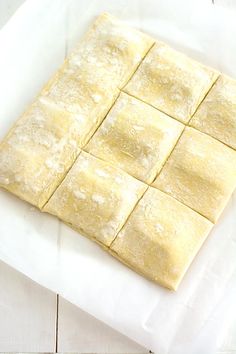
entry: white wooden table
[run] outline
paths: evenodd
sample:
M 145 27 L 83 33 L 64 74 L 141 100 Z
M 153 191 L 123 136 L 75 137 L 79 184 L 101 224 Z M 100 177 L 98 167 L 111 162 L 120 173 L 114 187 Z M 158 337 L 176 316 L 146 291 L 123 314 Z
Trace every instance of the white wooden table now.
M 76 307 L 57 295 L 40 286 L 10 267 L 0 261 L 0 352 L 70 352 L 89 353 L 93 352 L 106 353 L 148 353 L 148 350 L 141 347 L 132 341 Z M 0 0 L 0 28 L 5 24 L 10 17 L 25 0 Z
M 81 310 L 57 295 L 38 285 L 10 267 L 0 261 L 0 352 L 53 352 L 57 351 L 62 352 L 105 353 L 148 353 L 148 351 Z M 17 8 L 22 4 L 24 0 L 0 0 L 0 28 L 2 27 Z M 205 0 L 217 4 L 222 4 L 229 7 L 236 7 L 236 0 Z M 225 348 L 227 350 L 227 344 Z
M 26 277 L 0 261 L 0 352 L 55 352 L 56 350 L 60 352 L 70 352 L 89 353 L 93 352 L 106 353 L 148 353 L 148 350 L 143 348 L 68 302 L 62 298 L 35 283 Z

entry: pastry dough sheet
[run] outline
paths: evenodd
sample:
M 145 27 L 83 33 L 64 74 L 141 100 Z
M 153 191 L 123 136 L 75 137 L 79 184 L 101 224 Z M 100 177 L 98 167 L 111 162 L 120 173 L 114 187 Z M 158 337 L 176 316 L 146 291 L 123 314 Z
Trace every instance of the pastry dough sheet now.
M 90 153 L 111 163 L 137 178 L 147 183 L 152 182 L 170 154 L 183 130 L 184 126 L 180 123 L 161 112 L 137 99 L 124 93 L 121 93 L 108 115 L 88 144 L 85 149 Z
M 84 235 L 94 240 L 131 268 L 167 288 L 176 290 L 186 271 L 210 230 L 218 218 L 236 185 L 236 159 L 235 142 L 235 81 L 218 74 L 215 70 L 200 64 L 160 42 L 156 42 L 148 36 L 127 26 L 109 14 L 102 14 L 95 21 L 72 53 L 9 132 L 0 145 L 0 186 L 43 210 L 56 216 Z M 185 125 L 193 125 L 196 129 Z
M 152 185 L 165 192 L 204 216 L 215 223 L 226 204 L 236 185 L 236 152 L 213 138 L 192 128 L 186 127 L 186 128 L 177 145 L 161 172 Z
M 231 147 L 231 148 L 236 149 L 236 81 L 224 75 L 220 75 L 220 76 L 194 115 L 190 122 L 191 126 L 203 132 L 208 134 Z
M 53 105 L 61 111 L 70 113 L 74 120 L 74 125 L 76 125 L 78 146 L 82 147 L 85 145 L 104 118 L 120 92 L 115 87 L 111 88 L 108 84 L 103 87 L 101 82 L 99 82 L 99 78 L 94 75 L 94 79 L 90 81 L 89 80 L 86 70 L 80 70 L 76 67 L 70 65 L 69 61 L 66 61 L 62 67 L 48 83 L 43 89 L 40 95 L 48 105 Z
M 85 152 L 82 152 L 62 183 L 55 192 L 46 205 L 43 210 L 57 216 L 87 237 L 95 239 L 99 243 L 108 247 L 126 221 L 138 200 L 140 199 L 147 187 L 144 183 L 140 182 L 124 172 L 97 158 Z
M 45 204 L 74 162 L 80 150 L 89 140 L 108 112 L 119 93 L 119 87 L 125 83 L 136 69 L 143 57 L 153 44 L 154 40 L 142 33 L 126 26 L 120 21 L 107 14 L 102 14 L 96 20 L 74 51 L 66 60 L 62 66 L 45 86 L 27 111 L 21 116 L 0 145 L 0 186 L 15 194 L 19 197 L 40 208 Z
M 80 151 L 77 141 L 77 131 L 73 116 L 67 112 L 63 112 L 53 105 L 50 105 L 39 97 L 30 107 L 17 122 L 9 132 L 3 141 L 0 146 L 0 185 L 22 199 L 40 208 L 45 204 L 63 177 L 75 160 Z
M 102 88 L 106 88 L 108 84 L 110 89 L 119 88 L 123 87 L 133 74 L 142 60 L 150 49 L 154 44 L 155 40 L 149 36 L 139 31 L 128 26 L 123 22 L 109 14 L 105 13 L 99 16 L 91 26 L 89 30 L 76 47 L 69 58 L 70 65 L 77 67 L 79 70 L 84 71 L 88 78 L 88 81 L 100 83 Z
M 110 248 L 111 253 L 123 261 L 133 269 L 154 281 L 172 290 L 176 290 L 183 276 L 208 234 L 212 226 L 211 222 L 168 195 L 150 186 L 135 208 L 132 214 L 123 228 L 113 242 Z
M 187 123 L 219 75 L 216 71 L 201 64 L 189 58 L 183 54 L 174 50 L 162 42 L 157 42 L 147 55 L 133 76 L 124 89 L 128 93 L 148 103 L 183 123 Z
M 42 95 L 53 101 L 58 106 L 62 107 L 62 109 L 73 113 L 80 125 L 80 129 L 78 133 L 80 137 L 79 145 L 82 147 L 86 144 L 102 121 L 117 97 L 119 92 L 118 88 L 124 85 L 132 75 L 143 58 L 154 43 L 154 40 L 145 34 L 129 27 L 109 14 L 102 14 L 97 18 L 88 31 L 68 58 L 62 67 L 44 89 Z

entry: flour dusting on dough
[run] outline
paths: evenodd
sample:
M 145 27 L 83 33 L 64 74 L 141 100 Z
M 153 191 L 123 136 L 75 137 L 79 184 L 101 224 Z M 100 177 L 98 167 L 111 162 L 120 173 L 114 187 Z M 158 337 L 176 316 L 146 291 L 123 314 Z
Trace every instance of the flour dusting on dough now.
M 104 203 L 105 202 L 105 198 L 102 196 L 98 194 L 93 194 L 91 197 L 91 198 L 95 203 L 99 204 L 99 205 Z
M 84 200 L 85 198 L 86 200 L 86 194 L 80 190 L 76 190 L 73 192 L 76 198 Z
M 96 169 L 95 172 L 98 176 L 103 177 L 107 177 L 110 175 L 108 173 L 101 169 Z
M 0 184 L 4 185 L 8 185 L 10 182 L 9 178 L 2 176 L 0 176 Z

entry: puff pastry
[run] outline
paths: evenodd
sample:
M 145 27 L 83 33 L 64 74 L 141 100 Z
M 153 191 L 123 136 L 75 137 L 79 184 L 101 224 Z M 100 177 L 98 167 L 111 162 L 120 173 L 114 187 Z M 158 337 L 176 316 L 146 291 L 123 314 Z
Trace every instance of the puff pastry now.
M 150 187 L 144 195 L 135 208 L 132 214 L 125 225 L 114 240 L 110 247 L 111 253 L 124 262 L 134 270 L 170 289 L 176 290 L 183 276 L 208 234 L 212 226 L 211 222 L 166 194 L 156 189 Z
M 118 88 L 125 84 L 129 78 L 134 72 L 144 56 L 155 41 L 143 33 L 129 27 L 112 16 L 107 14 L 101 14 L 97 19 L 72 53 L 68 58 L 62 68 L 48 84 L 41 94 L 51 100 L 63 109 L 74 114 L 76 119 L 80 122 L 80 147 L 84 146 L 93 134 L 102 121 L 118 95 Z
M 47 203 L 43 210 L 57 216 L 87 237 L 95 239 L 98 242 L 105 246 L 109 246 L 125 222 L 137 202 L 147 188 L 146 185 L 130 176 L 124 172 L 89 154 L 82 152 L 69 172 L 64 180 Z
M 110 89 L 117 87 L 122 88 L 133 74 L 144 57 L 149 50 L 154 44 L 154 39 L 145 34 L 130 27 L 109 14 L 105 13 L 98 17 L 90 29 L 82 39 L 69 58 L 70 65 L 77 68 L 82 71 L 84 70 L 89 82 L 101 83 L 101 87 L 105 89 L 107 84 Z
M 219 79 L 216 82 L 194 115 L 190 122 L 190 125 L 199 130 L 210 135 L 234 149 L 236 149 L 236 81 L 224 75 L 220 75 Z
M 234 190 L 236 183 L 236 152 L 213 138 L 192 128 L 187 127 L 184 132 L 172 154 L 159 175 L 152 185 L 167 193 L 207 218 L 213 222 L 216 222 L 226 203 Z
M 21 198 L 40 208 L 44 205 L 76 158 L 80 150 L 78 147 L 78 135 L 77 126 L 74 121 L 74 117 L 70 113 L 60 111 L 54 105 L 49 105 L 40 98 L 31 105 L 31 106 L 16 123 L 4 139 L 0 146 L 0 185 Z
M 163 286 L 176 290 L 184 274 L 225 205 L 236 184 L 236 128 L 236 85 L 234 81 L 194 61 L 163 44 L 136 30 L 132 29 L 108 14 L 101 14 L 62 66 L 41 91 L 29 108 L 14 125 L 0 144 L 0 186 L 41 209 L 56 216 L 84 235 L 94 240 L 131 268 Z M 184 125 L 191 125 L 198 129 L 191 128 Z
M 170 154 L 180 135 L 184 126 L 180 123 L 150 106 L 122 92 L 106 118 L 86 147 L 86 150 L 96 156 L 112 163 L 137 178 L 147 183 L 151 183 Z
M 128 93 L 150 104 L 169 115 L 185 123 L 187 123 L 217 78 L 218 74 L 213 70 L 201 64 L 174 50 L 163 43 L 157 42 L 147 55 L 133 76 L 124 89 Z
M 118 87 L 123 85 L 133 73 L 143 57 L 150 48 L 154 41 L 146 35 L 136 30 L 131 29 L 115 18 L 107 14 L 101 14 L 73 52 L 54 76 L 44 87 L 35 101 L 17 122 L 0 145 L 0 185 L 25 200 L 41 208 L 46 202 L 73 163 L 80 150 L 88 141 L 104 118 L 119 93 Z

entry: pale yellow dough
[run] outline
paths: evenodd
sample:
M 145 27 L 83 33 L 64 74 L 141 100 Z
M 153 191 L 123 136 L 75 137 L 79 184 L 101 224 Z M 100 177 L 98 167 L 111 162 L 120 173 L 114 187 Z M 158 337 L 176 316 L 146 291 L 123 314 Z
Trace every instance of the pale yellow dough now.
M 150 104 L 169 115 L 182 122 L 187 123 L 219 75 L 213 70 L 201 64 L 174 50 L 163 43 L 157 42 L 147 55 L 133 76 L 124 89 L 128 93 Z
M 155 41 L 145 34 L 129 27 L 109 14 L 102 14 L 95 21 L 74 50 L 67 59 L 62 67 L 44 89 L 41 94 L 48 100 L 53 102 L 63 110 L 67 111 L 73 114 L 80 125 L 80 148 L 86 144 L 102 121 L 117 97 L 119 92 L 118 88 L 124 85 L 134 72 L 144 56 Z
M 130 29 L 120 21 L 107 14 L 99 16 L 74 51 L 58 71 L 42 90 L 34 102 L 15 124 L 0 145 L 0 185 L 21 198 L 41 208 L 47 201 L 77 157 L 81 147 L 86 144 L 102 121 L 117 97 L 119 92 L 118 87 L 123 85 L 133 73 L 143 57 L 152 45 L 154 41 L 146 35 L 134 29 Z
M 91 137 L 104 118 L 117 97 L 119 93 L 118 89 L 114 87 L 112 88 L 108 85 L 104 85 L 104 88 L 99 81 L 99 77 L 96 78 L 96 74 L 94 74 L 94 82 L 89 82 L 88 79 L 83 71 L 79 72 L 77 68 L 71 68 L 68 62 L 65 62 L 64 64 L 52 79 L 49 81 L 40 94 L 40 98 L 44 100 L 45 104 L 56 107 L 60 111 L 69 113 L 73 117 L 77 127 L 78 143 L 78 147 L 83 147 Z
M 222 142 L 226 144 L 236 150 L 236 81 L 226 76 L 221 75 L 204 100 L 194 115 L 190 122 L 190 125 L 201 131 L 210 135 Z
M 57 216 L 87 237 L 94 239 L 105 246 L 109 246 L 119 231 L 126 221 L 138 200 L 139 200 L 148 186 L 130 176 L 124 172 L 99 159 L 96 158 L 86 152 L 82 152 L 62 183 L 55 192 L 43 210 Z
M 133 74 L 140 63 L 149 50 L 154 44 L 154 39 L 143 33 L 124 24 L 125 23 L 106 13 L 104 13 L 97 18 L 90 28 L 90 29 L 82 39 L 69 58 L 69 62 L 72 67 L 77 67 L 79 73 L 82 71 L 88 81 L 93 83 L 100 84 L 103 89 L 107 89 L 107 84 L 111 89 L 115 87 L 122 88 L 127 82 Z
M 42 95 L 63 109 L 74 114 L 76 119 L 80 122 L 80 147 L 84 146 L 93 134 L 118 96 L 120 86 L 123 86 L 134 72 L 142 59 L 155 41 L 145 34 L 129 27 L 109 14 L 101 14 L 97 19 L 66 61 L 64 65 L 42 91 Z
M 214 71 L 159 42 L 155 44 L 152 38 L 129 27 L 109 14 L 102 14 L 95 21 L 74 50 L 5 137 L 0 145 L 0 186 L 44 211 L 55 215 L 73 228 L 97 242 L 130 267 L 152 280 L 171 289 L 177 288 L 184 274 L 212 226 L 219 216 L 236 185 L 236 152 L 229 147 L 236 148 L 236 82 L 222 75 L 215 84 L 219 74 Z M 189 123 L 206 134 L 185 126 Z
M 77 127 L 71 114 L 66 112 L 62 112 L 55 107 L 45 104 L 43 100 L 37 99 L 17 122 L 13 127 L 0 145 L 0 185 L 21 198 L 40 208 L 45 204 L 72 164 L 78 155 L 80 151 L 78 147 L 78 134 Z
M 123 261 L 133 269 L 150 279 L 170 289 L 176 290 L 187 269 L 207 236 L 212 226 L 212 223 L 189 208 L 159 190 L 150 187 L 144 195 L 135 208 L 128 221 L 119 233 L 111 246 L 111 252 L 118 258 Z
M 199 213 L 206 217 L 213 222 L 216 222 L 227 202 L 233 192 L 236 185 L 236 152 L 232 149 L 211 137 L 192 128 L 187 127 L 181 137 L 169 159 L 153 184 L 156 187 L 167 193 Z
M 122 92 L 110 112 L 101 125 L 86 147 L 86 151 L 111 163 L 144 182 L 151 183 L 168 157 L 177 141 L 182 131 L 184 126 L 180 123 L 152 107 Z

